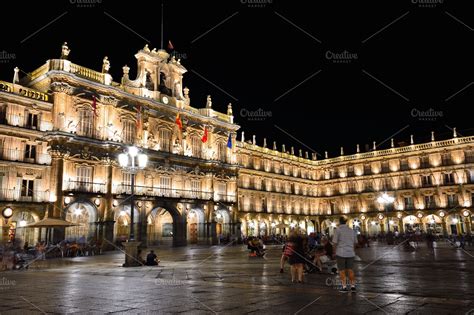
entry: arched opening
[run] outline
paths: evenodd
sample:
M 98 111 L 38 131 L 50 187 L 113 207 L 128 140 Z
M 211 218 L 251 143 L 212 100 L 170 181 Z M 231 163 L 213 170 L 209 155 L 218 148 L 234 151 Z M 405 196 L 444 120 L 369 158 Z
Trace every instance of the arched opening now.
M 150 212 L 147 218 L 147 235 L 148 245 L 163 245 L 170 246 L 172 245 L 175 231 L 174 228 L 174 222 L 173 217 L 169 211 L 163 208 L 156 208 Z
M 65 239 L 71 241 L 77 241 L 83 238 L 87 241 L 88 240 L 95 237 L 96 230 L 97 212 L 96 208 L 92 204 L 85 202 L 76 202 L 67 207 L 66 214 L 66 221 L 74 223 L 79 225 L 75 226 L 69 227 L 65 229 Z
M 382 222 L 377 218 L 371 218 L 367 219 L 367 229 L 369 236 L 376 236 L 380 234 L 382 229 L 381 226 Z
M 204 227 L 205 217 L 204 211 L 201 209 L 192 209 L 188 211 L 187 218 L 187 239 L 188 243 L 193 244 L 197 244 L 204 236 L 205 231 Z
M 39 221 L 39 219 L 37 215 L 31 212 L 25 211 L 15 211 L 13 215 L 10 220 L 10 225 L 9 234 L 12 233 L 15 241 L 15 245 L 24 246 L 25 242 L 28 242 L 29 246 L 34 246 L 36 242 L 39 238 L 40 228 L 31 228 L 25 227 L 29 224 Z
M 231 221 L 230 217 L 230 213 L 225 209 L 215 210 L 216 233 L 217 237 L 219 238 L 227 236 L 230 236 L 230 221 Z
M 423 227 L 421 223 L 421 220 L 417 217 L 413 215 L 409 215 L 405 217 L 404 217 L 402 222 L 406 233 L 411 233 L 418 231 L 420 231 L 424 228 Z
M 266 222 L 262 220 L 262 221 L 259 222 L 259 236 L 264 237 L 269 235 L 268 227 Z
M 442 220 L 439 216 L 432 214 L 424 217 L 422 221 L 425 226 L 425 230 L 432 233 L 437 234 L 442 234 L 443 232 L 442 224 Z
M 465 227 L 463 218 L 460 215 L 456 214 L 451 214 L 446 217 L 446 222 L 448 233 L 449 234 L 455 235 L 459 235 L 464 233 L 466 229 Z
M 326 235 L 331 237 L 334 233 L 334 231 L 337 226 L 336 222 L 333 222 L 328 219 L 326 219 L 321 223 L 321 227 L 322 233 Z

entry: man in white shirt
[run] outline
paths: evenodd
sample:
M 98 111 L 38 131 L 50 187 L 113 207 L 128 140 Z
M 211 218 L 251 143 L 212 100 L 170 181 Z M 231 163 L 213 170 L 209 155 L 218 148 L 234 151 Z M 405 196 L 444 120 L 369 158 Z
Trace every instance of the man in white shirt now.
M 344 216 L 339 219 L 340 226 L 336 230 L 332 242 L 335 248 L 336 257 L 337 265 L 339 271 L 340 279 L 342 283 L 342 291 L 347 292 L 348 290 L 346 284 L 346 271 L 347 271 L 349 278 L 351 286 L 351 291 L 355 291 L 355 278 L 353 270 L 353 265 L 355 254 L 355 245 L 357 241 L 356 235 L 355 231 L 347 226 L 346 223 L 347 220 Z

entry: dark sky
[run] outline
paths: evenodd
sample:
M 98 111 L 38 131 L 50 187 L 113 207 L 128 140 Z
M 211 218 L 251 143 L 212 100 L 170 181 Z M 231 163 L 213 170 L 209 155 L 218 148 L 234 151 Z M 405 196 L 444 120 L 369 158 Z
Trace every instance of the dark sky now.
M 225 112 L 228 102 L 233 102 L 235 119 L 249 139 L 255 133 L 259 144 L 266 135 L 269 143 L 276 140 L 280 149 L 282 143 L 306 150 L 314 149 L 322 154 L 327 150 L 331 156 L 339 155 L 339 146 L 344 146 L 346 154 L 354 153 L 356 144 L 382 143 L 381 148 L 389 147 L 391 135 L 396 134 L 396 142 L 409 142 L 410 134 L 414 134 L 415 142 L 428 141 L 433 129 L 438 139 L 451 137 L 450 127 L 457 127 L 459 135 L 473 135 L 474 131 L 470 112 L 474 95 L 472 30 L 474 19 L 467 1 L 429 0 L 435 4 L 424 5 L 422 0 L 370 1 L 329 1 L 257 0 L 262 5 L 251 5 L 252 0 L 196 1 L 165 0 L 164 42 L 171 40 L 187 71 L 183 84 L 189 87 L 193 107 L 204 107 L 207 93 L 212 95 L 214 109 Z M 123 65 L 129 65 L 134 79 L 136 67 L 134 55 L 148 40 L 150 47 L 160 47 L 161 1 L 118 1 L 104 0 L 83 6 L 80 0 L 65 1 L 13 1 L 2 8 L 2 17 L 12 17 L 8 23 L 4 19 L 0 51 L 0 79 L 11 81 L 14 65 L 28 73 L 43 64 L 45 60 L 59 57 L 61 44 L 66 40 L 71 50 L 70 61 L 100 71 L 103 57 L 107 55 L 111 62 L 111 73 L 116 81 L 120 81 Z M 266 113 L 263 118 L 251 119 L 248 114 L 260 109 Z M 437 113 L 422 120 L 418 113 L 430 110 Z M 330 58 L 336 54 L 343 55 L 337 62 Z

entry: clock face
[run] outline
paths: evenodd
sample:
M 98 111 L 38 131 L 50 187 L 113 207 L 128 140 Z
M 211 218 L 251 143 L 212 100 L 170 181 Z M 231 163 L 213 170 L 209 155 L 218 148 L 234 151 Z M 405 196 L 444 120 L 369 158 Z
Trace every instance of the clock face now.
M 6 218 L 10 218 L 12 216 L 13 212 L 14 211 L 10 208 L 6 208 L 2 211 L 2 215 Z
M 169 102 L 168 97 L 164 96 L 162 97 L 162 101 L 164 104 L 168 104 L 168 100 Z

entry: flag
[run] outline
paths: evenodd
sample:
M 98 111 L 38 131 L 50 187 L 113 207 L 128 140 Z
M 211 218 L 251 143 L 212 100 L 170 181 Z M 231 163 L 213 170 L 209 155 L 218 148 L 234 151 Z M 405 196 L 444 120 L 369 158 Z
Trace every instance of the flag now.
M 204 135 L 203 135 L 201 140 L 202 140 L 203 143 L 206 143 L 208 139 L 208 132 L 206 127 L 204 127 Z
M 97 107 L 96 98 L 93 94 L 92 99 L 92 107 L 94 115 L 94 116 L 98 116 L 97 111 Z
M 169 39 L 168 44 L 168 46 L 167 46 L 169 50 L 174 50 L 174 47 L 171 41 Z
M 140 104 L 139 106 L 135 108 L 137 110 L 136 119 L 136 126 L 137 130 L 140 129 L 141 125 L 142 115 L 142 108 Z
M 227 143 L 227 147 L 230 149 L 232 149 L 232 142 L 231 133 L 229 133 L 229 135 Z
M 180 131 L 181 130 L 182 130 L 183 127 L 179 112 L 178 111 L 176 118 L 176 120 L 175 121 Z

